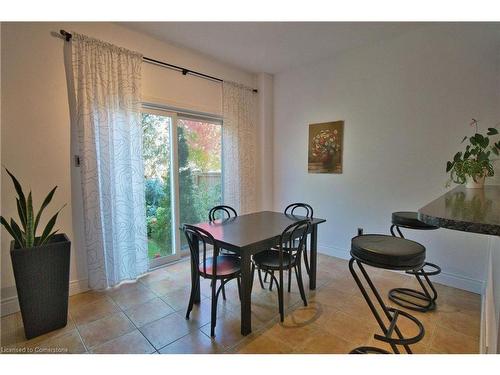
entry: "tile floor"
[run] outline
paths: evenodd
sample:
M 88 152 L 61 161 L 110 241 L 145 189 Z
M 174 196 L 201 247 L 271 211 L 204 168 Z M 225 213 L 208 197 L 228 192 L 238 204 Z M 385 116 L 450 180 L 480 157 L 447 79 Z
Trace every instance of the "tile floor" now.
M 90 353 L 158 353 L 165 354 L 188 353 L 347 353 L 355 347 L 363 345 L 386 346 L 372 337 L 379 329 L 350 274 L 345 260 L 320 254 L 318 261 L 318 287 L 316 291 L 307 291 L 309 306 L 303 306 L 294 281 L 291 293 L 285 293 L 286 318 L 284 323 L 279 323 L 276 292 L 262 289 L 256 280 L 252 294 L 252 315 L 253 333 L 246 337 L 240 336 L 239 302 L 235 280 L 227 285 L 227 300 L 219 303 L 215 340 L 210 338 L 210 287 L 207 281 L 202 281 L 202 302 L 193 309 L 190 321 L 184 318 L 189 295 L 190 269 L 188 259 L 151 272 L 134 283 L 127 283 L 106 292 L 87 292 L 70 297 L 68 325 L 63 329 L 26 341 L 23 333 L 21 315 L 17 313 L 1 318 L 1 352 Z M 426 332 L 423 340 L 412 346 L 415 353 L 479 353 L 480 295 L 436 284 L 439 295 L 437 310 L 426 313 L 413 313 L 424 324 Z M 372 279 L 383 295 L 390 289 L 397 286 L 410 286 L 416 283 L 412 277 L 388 271 L 369 269 Z M 400 326 L 404 334 L 412 335 L 413 326 L 402 320 Z

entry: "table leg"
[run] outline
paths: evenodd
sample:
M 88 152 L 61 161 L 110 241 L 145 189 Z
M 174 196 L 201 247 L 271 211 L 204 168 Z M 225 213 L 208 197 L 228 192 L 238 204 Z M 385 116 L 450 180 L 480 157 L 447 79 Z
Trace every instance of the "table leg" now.
M 194 285 L 198 285 L 198 289 L 197 287 L 195 294 L 194 303 L 196 304 L 200 303 L 201 298 L 200 297 L 200 277 L 198 272 L 197 271 L 196 267 L 198 267 L 199 263 L 199 241 L 193 241 L 193 253 L 195 254 L 191 254 L 192 258 L 191 259 L 191 278 L 192 288 Z
M 316 290 L 316 283 L 317 261 L 317 225 L 313 225 L 311 233 L 310 254 L 310 267 L 309 282 L 309 286 L 310 290 Z
M 242 274 L 241 287 L 241 335 L 247 335 L 251 333 L 251 262 L 250 255 L 246 253 L 241 255 L 241 270 Z

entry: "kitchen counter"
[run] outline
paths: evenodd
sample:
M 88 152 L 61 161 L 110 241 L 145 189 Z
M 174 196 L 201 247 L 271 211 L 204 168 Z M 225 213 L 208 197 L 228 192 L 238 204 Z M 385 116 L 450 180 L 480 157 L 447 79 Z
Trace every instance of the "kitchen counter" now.
M 419 219 L 428 224 L 436 226 L 456 230 L 498 236 L 500 236 L 500 185 L 493 185 L 489 186 L 485 186 L 484 189 L 467 189 L 463 186 L 459 186 L 450 191 L 423 207 L 419 211 Z

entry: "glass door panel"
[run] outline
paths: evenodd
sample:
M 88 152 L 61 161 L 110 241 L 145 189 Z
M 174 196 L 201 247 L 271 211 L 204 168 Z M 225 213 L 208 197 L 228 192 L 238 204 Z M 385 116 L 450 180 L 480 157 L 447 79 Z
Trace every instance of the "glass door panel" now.
M 183 118 L 179 117 L 177 121 L 178 157 L 179 210 L 180 218 L 180 223 L 196 223 L 208 220 L 208 211 L 214 206 L 222 203 L 222 153 L 222 125 L 214 121 L 198 119 Z M 180 243 L 182 251 L 187 251 L 187 242 L 181 232 Z
M 174 231 L 175 215 L 173 194 L 172 165 L 172 128 L 175 117 L 161 112 L 150 111 L 142 113 L 143 142 L 143 152 L 145 183 L 145 193 L 148 247 L 148 253 L 151 269 L 179 257 L 176 251 Z

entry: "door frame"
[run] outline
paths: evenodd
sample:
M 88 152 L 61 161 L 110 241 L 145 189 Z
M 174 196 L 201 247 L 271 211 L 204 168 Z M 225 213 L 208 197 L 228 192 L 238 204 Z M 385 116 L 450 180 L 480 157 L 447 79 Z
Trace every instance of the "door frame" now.
M 175 261 L 180 259 L 182 255 L 180 249 L 180 233 L 178 228 L 180 227 L 179 186 L 178 169 L 178 151 L 177 128 L 177 113 L 157 108 L 153 108 L 143 104 L 141 111 L 147 113 L 159 116 L 168 117 L 171 119 L 170 130 L 169 128 L 170 149 L 169 162 L 170 160 L 171 199 L 172 225 L 172 244 L 173 254 L 166 256 L 149 260 L 149 270 L 153 269 Z

